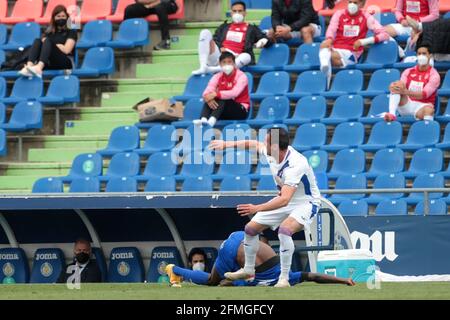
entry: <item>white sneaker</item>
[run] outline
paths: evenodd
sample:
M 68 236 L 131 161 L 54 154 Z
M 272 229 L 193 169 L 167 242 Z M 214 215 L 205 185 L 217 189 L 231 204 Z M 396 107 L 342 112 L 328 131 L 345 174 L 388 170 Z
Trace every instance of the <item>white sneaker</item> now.
M 42 71 L 37 71 L 37 68 L 34 66 L 29 67 L 28 65 L 27 69 L 29 72 L 30 73 L 34 76 L 39 77 L 37 78 L 42 78 Z
M 32 75 L 28 70 L 28 68 L 27 67 L 23 67 L 19 72 L 18 70 L 18 74 L 19 74 L 26 77 L 31 77 Z
M 280 278 L 277 283 L 277 284 L 274 285 L 274 287 L 279 288 L 284 288 L 289 287 L 291 286 L 288 280 L 283 278 Z
M 207 123 L 210 127 L 214 127 L 217 121 L 218 120 L 214 117 L 211 117 L 208 121 L 207 119 Z
M 201 66 L 199 69 L 192 71 L 192 75 L 199 75 L 206 74 L 207 72 L 207 67 L 205 66 Z
M 244 279 L 242 280 L 251 281 L 255 278 L 255 274 L 250 274 L 246 272 L 245 272 L 243 268 L 241 268 L 241 269 L 235 272 L 228 272 L 224 274 L 225 278 L 232 281 Z

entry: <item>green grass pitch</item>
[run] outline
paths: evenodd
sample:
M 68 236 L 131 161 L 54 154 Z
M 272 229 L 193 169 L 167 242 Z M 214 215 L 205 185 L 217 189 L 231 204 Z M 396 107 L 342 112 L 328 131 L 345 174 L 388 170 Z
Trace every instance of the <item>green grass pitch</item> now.
M 80 290 L 70 290 L 64 285 L 42 285 L 34 284 L 12 285 L 0 285 L 0 300 L 13 299 L 43 299 L 47 300 L 60 299 L 68 300 L 77 299 L 89 300 L 104 299 L 123 300 L 127 299 L 168 300 L 219 300 L 223 299 L 232 300 L 262 300 L 267 299 L 274 300 L 278 299 L 297 300 L 320 299 L 348 299 L 352 300 L 363 299 L 450 299 L 450 283 L 440 282 L 428 282 L 426 283 L 381 283 L 381 289 L 369 290 L 365 284 L 359 284 L 354 287 L 348 287 L 340 285 L 321 285 L 312 283 L 302 284 L 289 288 L 257 287 L 210 287 L 185 284 L 180 288 L 173 288 L 165 284 L 82 284 Z

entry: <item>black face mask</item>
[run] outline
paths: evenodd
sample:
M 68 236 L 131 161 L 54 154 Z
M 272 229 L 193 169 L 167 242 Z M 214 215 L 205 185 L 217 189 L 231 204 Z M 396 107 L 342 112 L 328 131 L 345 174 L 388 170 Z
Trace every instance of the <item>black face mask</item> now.
M 67 25 L 67 21 L 69 20 L 66 19 L 59 19 L 55 20 L 55 22 L 56 26 L 61 27 L 63 27 Z
M 75 257 L 76 261 L 80 263 L 80 264 L 84 264 L 89 261 L 90 256 L 88 256 L 90 255 L 84 252 L 82 252 L 75 255 Z

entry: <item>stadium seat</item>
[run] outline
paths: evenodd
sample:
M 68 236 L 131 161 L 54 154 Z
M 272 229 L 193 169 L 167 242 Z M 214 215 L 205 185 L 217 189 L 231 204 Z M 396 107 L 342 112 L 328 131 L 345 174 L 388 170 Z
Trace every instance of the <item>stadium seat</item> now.
M 283 96 L 274 96 L 263 99 L 260 105 L 257 116 L 253 119 L 247 120 L 246 122 L 253 127 L 260 127 L 269 124 L 276 123 L 280 123 L 289 116 L 290 109 L 290 104 L 289 99 Z
M 445 75 L 445 77 L 443 81 L 440 89 L 438 89 L 438 95 L 441 96 L 446 96 L 446 97 L 450 96 L 450 70 L 448 70 Z
M 184 130 L 181 143 L 176 146 L 173 150 L 173 152 L 181 156 L 192 151 L 199 151 L 204 150 L 215 137 L 215 130 L 208 125 L 199 126 L 191 124 L 188 128 Z
M 177 12 L 168 16 L 169 20 L 169 21 L 176 20 L 180 20 L 184 19 L 185 13 L 185 6 L 184 1 L 186 0 L 175 0 L 178 6 L 178 8 Z M 150 22 L 158 22 L 158 18 L 157 16 L 153 14 L 146 17 L 146 20 Z
M 92 247 L 92 254 L 93 260 L 95 260 L 100 270 L 100 271 L 102 278 L 102 282 L 106 282 L 107 280 L 107 269 L 106 260 L 102 249 L 97 247 Z
M 72 179 L 70 186 L 69 192 L 72 193 L 93 193 L 100 192 L 100 184 L 99 180 L 95 177 L 83 177 L 85 178 L 80 178 Z
M 376 177 L 373 185 L 373 189 L 394 189 L 405 188 L 405 179 L 403 175 L 399 174 L 384 174 Z M 367 203 L 371 204 L 376 204 L 385 200 L 391 200 L 398 199 L 404 197 L 404 193 L 373 193 L 366 199 Z
M 96 47 L 88 50 L 84 58 L 81 68 L 74 69 L 71 74 L 83 77 L 98 77 L 101 75 L 109 75 L 115 72 L 114 52 L 113 49 L 108 47 Z
M 172 177 L 152 177 L 148 178 L 146 186 L 144 191 L 147 192 L 175 192 L 176 190 L 176 182 L 174 178 Z
M 86 153 L 77 155 L 73 161 L 69 174 L 65 177 L 60 178 L 65 182 L 69 182 L 75 179 L 80 179 L 88 177 L 96 177 L 102 175 L 103 166 L 102 162 L 102 158 L 99 154 L 93 153 Z
M 255 171 L 249 174 L 249 177 L 253 180 L 259 180 L 262 176 L 269 175 L 267 176 L 272 176 L 272 175 L 269 164 L 268 165 L 267 158 L 265 157 L 258 157 L 258 160 L 257 165 Z
M 5 156 L 7 153 L 7 137 L 6 132 L 2 129 L 0 129 L 0 157 Z
M 200 75 L 193 75 L 189 78 L 185 87 L 184 92 L 182 95 L 172 97 L 174 100 L 185 102 L 191 99 L 198 99 L 202 97 L 203 93 L 207 86 L 211 78 L 211 74 L 204 74 Z
M 202 98 L 194 98 L 196 99 L 191 99 L 186 102 L 184 107 L 184 111 L 183 118 L 178 121 L 174 121 L 171 123 L 174 127 L 179 128 L 186 128 L 192 125 L 193 123 L 192 121 L 200 118 L 201 114 L 204 104 L 204 102 Z
M 390 148 L 386 149 L 382 149 L 378 150 L 375 154 L 370 168 L 366 174 L 366 178 L 373 179 L 380 175 L 393 173 L 394 174 L 401 173 L 404 169 L 405 156 L 403 151 L 398 148 Z
M 138 192 L 137 183 L 136 179 L 129 177 L 111 177 L 107 183 L 105 191 L 108 192 Z
M 368 214 L 368 205 L 366 201 L 364 200 L 344 200 L 339 204 L 338 209 L 340 213 L 344 216 L 367 216 Z
M 65 75 L 63 76 L 58 76 L 52 79 L 46 94 L 44 97 L 37 98 L 37 102 L 38 101 L 44 104 L 48 104 L 52 105 L 68 103 L 76 103 L 80 101 L 80 82 L 78 77 L 70 75 Z
M 446 202 L 442 199 L 432 199 L 434 200 L 429 200 L 429 215 L 446 215 L 448 214 Z M 423 215 L 425 214 L 424 205 L 424 201 L 421 201 L 416 205 L 414 213 L 417 215 Z
M 328 167 L 328 154 L 326 151 L 322 150 L 310 150 L 302 153 L 308 160 L 308 162 L 314 171 L 315 174 L 320 173 L 324 173 L 327 171 Z
M 367 89 L 368 90 L 357 92 L 364 97 L 374 97 L 381 94 L 385 94 L 389 93 L 389 87 L 391 83 L 400 79 L 400 72 L 396 69 L 383 69 L 377 70 L 371 76 Z
M 436 174 L 432 173 L 430 174 L 426 174 L 420 175 L 416 177 L 413 183 L 413 188 L 444 188 L 445 183 L 444 182 L 444 177 L 440 174 Z M 405 199 L 408 204 L 417 204 L 424 199 L 423 193 L 412 193 L 407 197 Z M 428 194 L 430 200 L 444 197 L 442 192 L 432 192 Z
M 293 148 L 299 151 L 304 151 L 312 149 L 318 149 L 322 147 L 326 143 L 327 133 L 326 126 L 321 123 L 306 123 L 301 125 L 297 128 L 294 140 L 292 144 Z
M 356 64 L 356 69 L 367 71 L 371 71 L 380 69 L 385 68 L 392 68 L 394 63 L 398 62 L 398 45 L 396 41 L 391 41 L 387 40 L 373 45 L 370 47 L 366 58 L 364 62 Z
M 35 181 L 33 185 L 32 192 L 33 193 L 62 193 L 63 191 L 63 183 L 61 179 L 57 178 L 47 177 L 49 178 L 41 178 Z
M 176 247 L 154 247 L 151 253 L 149 267 L 147 275 L 147 281 L 155 283 L 157 282 L 161 282 L 160 277 L 162 276 L 166 276 L 165 267 L 166 265 L 171 264 L 182 267 L 184 266 L 180 253 Z
M 380 12 L 382 12 L 381 16 L 385 14 L 391 14 L 393 15 L 390 11 L 395 7 L 396 1 L 397 0 L 367 0 L 364 6 L 364 10 L 366 10 L 371 14 L 376 14 Z M 383 26 L 387 24 L 388 23 L 383 23 L 383 19 L 382 17 L 380 22 Z M 394 19 L 392 23 L 396 23 L 395 16 L 394 17 Z
M 255 93 L 251 94 L 251 98 L 258 101 L 262 100 L 267 97 L 275 95 L 284 95 L 288 92 L 290 83 L 289 73 L 281 71 L 272 72 L 267 72 L 261 77 L 259 85 Z
M 378 95 L 372 99 L 370 108 L 367 115 L 363 117 L 360 118 L 359 121 L 364 124 L 375 124 L 373 123 L 384 121 L 384 117 L 383 119 L 382 114 L 389 111 L 389 94 L 380 94 L 382 95 Z
M 260 128 L 258 131 L 257 138 L 258 136 L 258 141 L 263 142 L 265 141 L 267 134 L 270 129 L 283 129 L 288 132 L 289 132 L 289 130 L 287 126 L 283 124 L 269 124 Z
M 108 270 L 108 282 L 113 283 L 121 283 L 144 282 L 144 273 L 145 275 L 144 266 L 142 260 L 141 255 L 138 249 L 134 247 L 123 247 L 119 248 L 112 248 L 110 255 L 110 262 Z
M 83 0 L 81 7 L 80 15 L 81 23 L 86 23 L 95 20 L 104 19 L 112 13 L 112 0 Z
M 19 77 L 14 83 L 10 96 L 6 98 L 3 98 L 3 102 L 8 105 L 12 104 L 16 104 L 20 102 L 36 100 L 43 95 L 43 79 L 36 77 Z
M 8 10 L 8 0 L 0 0 L 0 22 L 1 24 L 1 20 L 5 18 L 7 16 Z
M 440 127 L 438 122 L 434 121 L 417 121 L 410 127 L 406 141 L 404 144 L 399 144 L 398 147 L 406 151 L 415 151 L 419 149 L 429 147 L 433 147 L 439 142 L 440 134 Z
M 342 70 L 337 72 L 332 83 L 330 90 L 321 94 L 325 97 L 332 98 L 337 98 L 343 95 L 349 94 L 353 95 L 359 92 L 363 89 L 364 77 L 362 71 L 358 70 Z
M 252 140 L 252 130 L 251 128 L 248 124 L 244 123 L 235 123 L 237 124 L 232 124 L 225 126 L 222 130 L 222 139 L 225 141 Z
M 187 177 L 208 176 L 212 174 L 214 169 L 214 158 L 210 152 L 194 151 L 185 156 L 183 160 L 183 165 L 180 174 L 175 176 L 177 180 L 182 180 Z
M 44 248 L 42 249 L 37 249 L 34 255 L 33 265 L 31 272 L 30 283 L 55 283 L 58 279 L 64 267 L 66 266 L 64 254 L 62 250 L 58 248 Z
M 321 190 L 329 189 L 328 177 L 326 173 L 324 172 L 315 172 L 315 176 L 317 185 L 320 191 Z M 327 197 L 329 195 L 324 195 L 324 197 Z
M 301 72 L 310 70 L 319 69 L 320 65 L 319 56 L 320 43 L 312 43 L 310 44 L 303 44 L 298 47 L 296 54 L 292 63 L 288 65 L 284 66 L 284 71 L 291 72 Z
M 292 92 L 287 93 L 287 97 L 293 100 L 297 100 L 304 96 L 315 95 L 322 95 L 322 93 L 326 91 L 326 81 L 327 83 L 326 77 L 323 72 L 317 71 L 305 71 L 298 76 L 295 86 Z
M 416 151 L 413 156 L 409 167 L 408 171 L 404 172 L 404 176 L 407 178 L 413 178 L 417 176 L 422 174 L 435 173 L 440 172 L 443 168 L 444 156 L 443 152 L 439 149 L 435 148 L 424 148 Z
M 42 105 L 38 102 L 27 101 L 29 102 L 21 102 L 16 105 L 13 110 L 8 123 L 4 124 L 0 124 L 0 129 L 4 129 L 5 131 L 18 132 L 22 132 L 35 129 L 41 129 L 43 125 L 43 114 Z
M 375 214 L 378 215 L 407 215 L 408 213 L 408 207 L 406 201 L 403 199 L 399 199 L 395 200 L 386 200 L 381 202 L 376 206 L 375 210 Z
M 77 0 L 48 0 L 46 6 L 45 12 L 42 17 L 38 17 L 34 19 L 35 22 L 41 25 L 46 25 L 50 24 L 52 12 L 57 5 L 64 5 L 69 13 L 69 16 L 74 7 L 75 8 L 77 4 Z
M 251 181 L 249 177 L 247 176 L 226 176 L 222 181 L 220 187 L 220 191 L 251 191 Z
M 140 163 L 139 154 L 132 152 L 124 152 L 122 153 L 116 153 L 112 158 L 109 164 L 108 170 L 104 176 L 100 176 L 99 179 L 102 181 L 107 181 L 112 178 L 131 177 L 138 175 L 140 167 Z
M 360 148 L 366 151 L 373 152 L 385 148 L 391 148 L 401 143 L 402 135 L 402 127 L 400 123 L 396 121 L 390 122 L 380 121 L 375 124 L 372 128 L 370 135 L 366 144 L 361 145 Z
M 218 180 L 223 179 L 228 176 L 240 176 L 247 175 L 251 172 L 252 159 L 251 155 L 248 151 L 240 150 L 235 151 L 230 149 L 225 151 L 217 173 L 213 175 L 213 180 Z
M 17 0 L 15 3 L 10 16 L 1 18 L 1 23 L 6 24 L 16 24 L 30 21 L 34 21 L 37 18 L 41 18 L 43 11 L 43 0 Z
M 263 33 L 267 34 L 267 33 L 272 27 L 272 23 L 271 16 L 264 16 L 260 21 L 258 26 Z
M 169 151 L 174 147 L 177 140 L 176 131 L 175 127 L 171 125 L 161 124 L 156 124 L 148 130 L 146 139 L 142 148 L 140 149 L 136 149 L 135 152 L 139 154 L 144 156 L 152 154 L 156 152 L 165 151 Z
M 188 177 L 184 180 L 181 192 L 209 192 L 213 190 L 213 182 L 210 176 L 198 176 L 196 177 Z
M 336 152 L 345 148 L 354 148 L 358 147 L 363 143 L 364 139 L 364 125 L 358 122 L 345 122 L 339 124 L 335 129 L 333 134 L 332 139 L 329 145 L 323 145 L 321 148 L 328 151 Z
M 447 105 L 445 111 L 441 112 L 443 113 L 439 115 L 438 113 L 437 117 L 435 114 L 435 120 L 441 123 L 446 123 L 450 122 L 450 104 L 447 103 Z
M 277 190 L 277 186 L 272 175 L 262 175 L 258 180 L 257 191 L 272 191 Z
M 7 42 L 8 38 L 8 29 L 6 25 L 2 24 L 0 24 L 0 46 L 5 44 Z M 1 50 L 1 54 L 2 56 L 0 60 L 2 64 L 5 60 L 5 54 L 4 50 Z
M 0 273 L 0 283 L 5 283 L 5 278 L 12 278 L 14 281 L 14 283 L 28 283 L 30 274 L 28 263 L 28 260 L 23 249 L 19 248 L 0 248 L 0 270 L 2 270 Z
M 135 177 L 138 181 L 146 181 L 152 177 L 162 177 L 166 176 L 166 177 L 175 175 L 177 168 L 177 164 L 171 158 L 171 152 L 158 152 L 153 154 L 148 158 L 146 166 L 142 175 L 139 175 Z
M 336 3 L 333 9 L 327 8 L 325 8 L 319 11 L 319 15 L 323 16 L 328 17 L 332 16 L 336 11 L 341 9 L 345 9 L 347 8 L 347 4 L 345 1 L 341 1 Z
M 353 175 L 342 175 L 337 178 L 335 186 L 335 190 L 356 189 L 367 189 L 367 182 L 366 177 L 362 174 L 355 174 Z M 339 204 L 345 200 L 359 200 L 364 198 L 365 194 L 333 194 L 327 199 L 335 204 Z
M 107 42 L 112 40 L 112 35 L 113 31 L 111 22 L 107 20 L 93 20 L 95 21 L 90 21 L 84 25 L 80 38 L 77 42 L 76 47 L 80 49 L 87 49 L 100 46 L 105 46 Z
M 289 46 L 285 44 L 278 44 L 278 43 L 266 48 L 262 48 L 260 56 L 258 62 L 254 65 L 245 66 L 245 70 L 254 73 L 263 73 L 273 71 L 280 71 L 289 63 L 289 59 L 290 51 Z
M 290 126 L 296 126 L 302 124 L 313 122 L 318 122 L 325 117 L 326 113 L 327 106 L 326 99 L 321 96 L 308 96 L 300 99 L 297 103 L 292 118 L 287 119 L 283 120 L 283 123 Z
M 251 0 L 251 9 L 271 9 L 272 7 L 272 1 L 270 0 Z
M 331 168 L 328 174 L 328 179 L 335 179 L 341 175 L 345 175 L 358 174 L 364 172 L 366 160 L 365 159 L 365 155 L 363 151 L 359 149 L 345 149 L 337 152 Z
M 150 43 L 149 36 L 149 26 L 147 20 L 140 18 L 135 19 L 129 19 L 124 21 L 120 24 L 119 29 L 114 39 L 111 41 L 106 42 L 106 46 L 114 48 L 127 49 L 135 48 L 135 47 L 148 45 Z
M 107 15 L 106 19 L 114 23 L 120 23 L 120 22 L 124 21 L 124 16 L 125 10 L 128 5 L 136 3 L 135 2 L 135 0 L 118 0 L 116 6 L 115 11 L 113 15 Z
M 121 152 L 130 152 L 138 148 L 140 143 L 140 136 L 139 129 L 134 126 L 122 126 L 114 129 L 110 135 L 107 147 L 104 149 L 99 150 L 96 152 L 105 157 L 109 157 Z
M 450 148 L 450 124 L 447 124 L 445 130 L 443 138 L 441 143 L 437 143 L 436 146 L 438 148 L 444 150 L 449 150 Z M 450 107 L 450 104 L 449 105 Z
M 31 46 L 35 39 L 40 38 L 41 34 L 40 26 L 38 24 L 31 22 L 25 22 L 23 23 L 19 23 L 14 25 L 7 43 L 0 45 L 0 49 L 7 51 L 15 51 L 22 47 L 25 48 Z
M 6 111 L 7 107 L 2 103 L 0 101 L 0 124 L 6 123 L 5 122 L 7 117 L 6 116 Z
M 0 76 L 0 100 L 3 105 L 3 100 L 6 94 L 7 88 L 7 84 L 6 79 Z
M 341 95 L 336 99 L 330 116 L 321 120 L 322 123 L 329 125 L 336 125 L 344 123 L 342 122 L 357 121 L 361 117 L 364 109 L 364 100 L 361 96 L 357 95 Z

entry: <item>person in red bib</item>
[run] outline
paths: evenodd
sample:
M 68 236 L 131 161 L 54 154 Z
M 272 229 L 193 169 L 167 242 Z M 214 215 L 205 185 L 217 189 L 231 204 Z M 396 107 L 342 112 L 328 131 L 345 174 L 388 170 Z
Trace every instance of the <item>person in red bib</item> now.
M 218 61 L 222 52 L 231 52 L 236 58 L 236 66 L 240 68 L 251 63 L 255 63 L 255 59 L 253 51 L 253 46 L 258 48 L 269 47 L 272 43 L 262 31 L 257 26 L 249 24 L 245 22 L 246 10 L 246 4 L 241 1 L 236 1 L 231 5 L 232 19 L 232 23 L 225 22 L 216 30 L 213 36 L 210 30 L 204 29 L 200 33 L 198 48 L 199 60 L 200 68 L 191 73 L 197 75 L 208 73 L 216 73 L 222 71 Z
M 212 128 L 216 124 L 217 120 L 243 120 L 247 118 L 250 106 L 250 98 L 248 84 L 248 79 L 245 73 L 240 70 L 236 67 L 235 56 L 231 53 L 225 52 L 220 55 L 220 65 L 222 72 L 218 73 L 212 77 L 208 85 L 203 94 L 205 104 L 202 111 L 201 118 L 193 121 L 195 125 L 209 124 Z
M 441 81 L 440 76 L 436 69 L 430 66 L 431 53 L 428 47 L 423 46 L 418 48 L 417 53 L 417 66 L 406 69 L 402 74 L 401 79 L 390 84 L 389 112 L 384 115 L 384 119 L 389 122 L 396 120 L 396 116 L 397 110 L 400 116 L 414 116 L 416 120 L 423 120 L 432 121 L 434 116 L 434 106 L 436 98 L 436 93 Z

